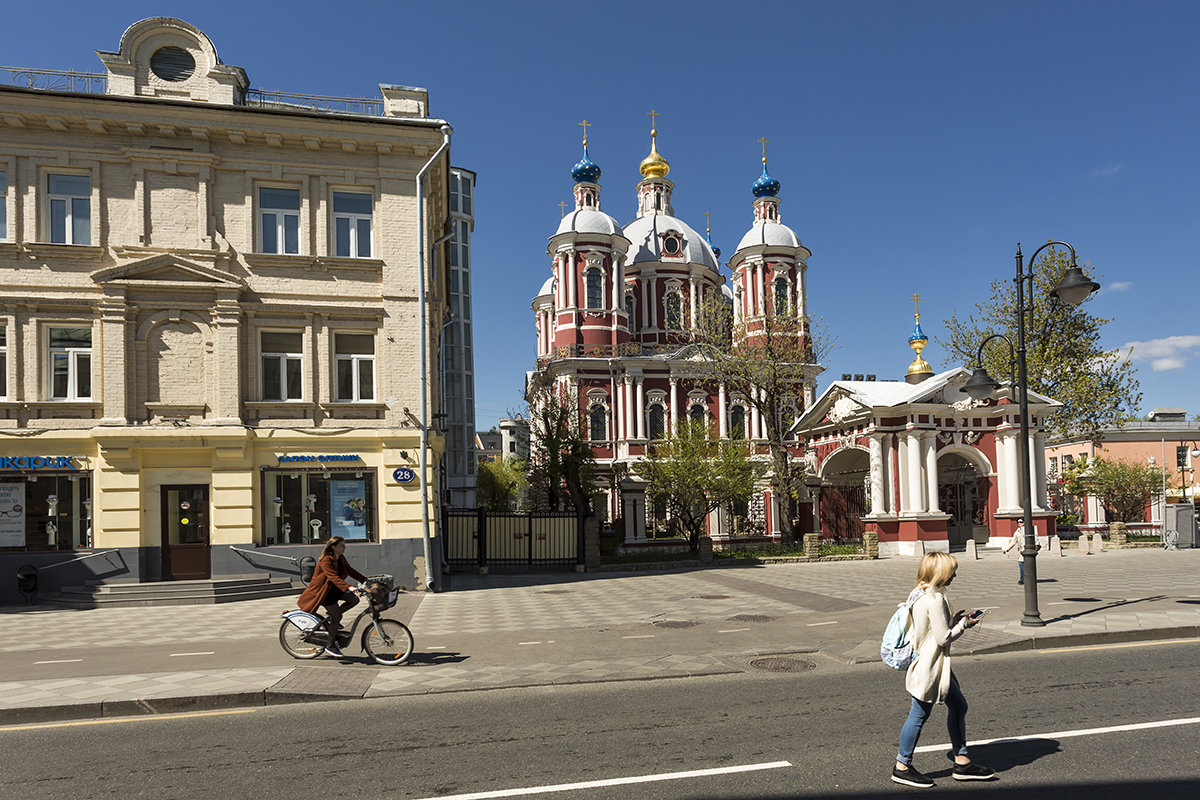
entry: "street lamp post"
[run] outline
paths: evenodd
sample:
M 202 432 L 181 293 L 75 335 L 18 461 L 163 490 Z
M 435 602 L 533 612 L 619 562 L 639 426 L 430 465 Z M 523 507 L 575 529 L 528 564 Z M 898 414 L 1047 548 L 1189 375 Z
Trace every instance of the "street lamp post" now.
M 1076 250 L 1066 242 L 1050 241 L 1033 252 L 1026 270 L 1019 242 L 1016 255 L 1017 315 L 1017 341 L 1015 349 L 1016 375 L 1019 394 L 1020 435 L 1019 448 L 1021 491 L 1024 532 L 1024 592 L 1026 605 L 1021 624 L 1027 626 L 1042 626 L 1046 623 L 1041 619 L 1037 602 L 1036 533 L 1032 518 L 1028 408 L 1028 386 L 1025 337 L 1027 314 L 1031 320 L 1034 312 L 1034 264 L 1039 253 L 1048 246 L 1061 245 L 1069 249 L 1071 254 L 1070 267 L 1051 294 L 1067 306 L 1077 306 L 1100 286 L 1087 278 L 1076 264 Z M 990 396 L 1000 386 L 982 367 L 983 349 L 991 339 L 1000 338 L 1009 343 L 1011 364 L 1014 349 L 1012 341 L 999 333 L 985 339 L 979 347 L 975 369 L 963 389 L 974 399 L 981 400 Z M 1029 285 L 1029 295 L 1027 300 L 1025 289 L 1026 281 Z

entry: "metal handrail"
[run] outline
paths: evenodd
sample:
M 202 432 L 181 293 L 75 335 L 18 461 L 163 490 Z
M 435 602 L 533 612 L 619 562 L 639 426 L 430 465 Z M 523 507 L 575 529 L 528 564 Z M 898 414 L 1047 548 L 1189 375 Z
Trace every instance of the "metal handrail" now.
M 72 92 L 92 94 L 105 94 L 107 87 L 107 73 L 97 73 L 73 70 L 61 70 L 35 69 L 5 66 L 0 66 L 0 83 L 32 89 Z
M 92 553 L 61 562 L 37 568 L 41 571 L 46 571 L 69 564 L 95 557 L 106 556 L 120 551 L 114 549 L 96 553 Z M 110 559 L 109 563 L 115 566 Z
M 299 567 L 299 560 L 293 557 L 255 551 L 250 551 L 238 548 L 236 546 L 230 545 L 228 548 L 238 553 L 248 560 L 250 555 L 286 560 Z
M 371 116 L 383 116 L 385 112 L 383 99 L 307 94 L 257 89 L 249 89 L 244 93 L 243 104 L 248 106 L 265 107 L 298 107 L 310 110 Z

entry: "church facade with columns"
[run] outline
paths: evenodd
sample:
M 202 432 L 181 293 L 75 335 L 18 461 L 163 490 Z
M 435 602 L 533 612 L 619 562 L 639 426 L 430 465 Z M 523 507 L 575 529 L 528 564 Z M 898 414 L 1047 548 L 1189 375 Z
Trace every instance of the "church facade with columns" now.
M 804 440 L 809 492 L 819 508 L 821 534 L 828 536 L 848 527 L 878 533 L 880 555 L 914 555 L 960 547 L 972 540 L 981 545 L 1002 546 L 1021 524 L 1020 421 L 1016 392 L 1006 383 L 984 400 L 973 400 L 963 389 L 971 371 L 961 367 L 936 374 L 920 355 L 928 340 L 920 327 L 919 310 L 909 344 L 918 353 L 904 381 L 835 380 L 797 421 L 792 431 Z M 1042 542 L 1055 533 L 1055 517 L 1046 492 L 1044 420 L 1060 403 L 1030 391 L 1030 486 L 1034 524 Z
M 730 303 L 739 329 L 753 336 L 755 320 L 769 314 L 803 318 L 808 314 L 805 283 L 806 259 L 812 254 L 780 219 L 780 183 L 768 174 L 764 150 L 762 174 L 751 186 L 753 221 L 729 262 L 731 281 L 722 273 L 719 248 L 674 214 L 669 163 L 657 151 L 657 129 L 651 128 L 651 153 L 640 163 L 641 180 L 636 183 L 637 217 L 624 225 L 601 210 L 600 168 L 589 158 L 585 134 L 583 158 L 573 167 L 575 208 L 564 214 L 547 247 L 551 271 L 531 305 L 537 333 L 537 367 L 526 383 L 553 387 L 557 395 L 576 405 L 600 468 L 605 517 L 625 519 L 626 542 L 644 539 L 661 517 L 637 499 L 622 500 L 621 481 L 631 474 L 631 465 L 645 456 L 649 443 L 674 431 L 682 417 L 709 421 L 720 438 L 748 439 L 758 457 L 766 458 L 766 425 L 756 407 L 722 385 L 703 380 L 694 350 L 700 312 L 710 302 Z M 715 511 L 709 518 L 709 534 L 718 540 L 743 532 L 778 537 L 783 506 L 766 487 L 744 508 Z M 819 365 L 804 365 L 784 428 L 813 401 Z M 800 441 L 793 440 L 794 456 L 800 457 Z

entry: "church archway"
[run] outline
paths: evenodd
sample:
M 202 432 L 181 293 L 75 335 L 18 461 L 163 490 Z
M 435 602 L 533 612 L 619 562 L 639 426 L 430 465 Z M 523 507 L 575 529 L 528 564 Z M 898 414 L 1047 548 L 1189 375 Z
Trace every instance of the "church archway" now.
M 951 516 L 947 523 L 950 547 L 964 546 L 968 540 L 974 538 L 977 543 L 986 544 L 989 538 L 987 503 L 988 495 L 988 480 L 969 459 L 958 453 L 949 453 L 941 456 L 938 461 L 938 503 L 940 510 Z
M 869 496 L 866 488 L 870 469 L 869 455 L 866 450 L 857 448 L 846 448 L 836 452 L 826 460 L 821 469 L 820 508 L 821 534 L 822 538 L 845 540 L 861 539 L 864 529 L 862 517 L 869 512 Z

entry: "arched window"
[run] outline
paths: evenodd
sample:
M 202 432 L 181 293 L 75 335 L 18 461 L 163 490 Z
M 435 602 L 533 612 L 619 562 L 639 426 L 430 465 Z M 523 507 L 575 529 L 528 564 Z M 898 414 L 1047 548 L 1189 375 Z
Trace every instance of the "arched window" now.
M 740 406 L 734 406 L 729 413 L 729 438 L 734 439 L 745 439 L 745 410 Z
M 782 277 L 777 277 L 774 282 L 774 291 L 775 315 L 780 316 L 788 314 L 790 310 L 788 300 L 788 284 L 786 279 Z
M 631 333 L 635 328 L 635 315 L 636 307 L 634 297 L 632 293 L 625 295 L 625 310 L 627 317 L 627 328 Z
M 694 403 L 689 410 L 689 418 L 695 423 L 702 423 L 706 420 L 707 414 L 705 407 L 699 403 Z
M 682 330 L 682 303 L 680 294 L 677 292 L 669 292 L 665 299 L 665 323 L 667 331 L 678 331 Z
M 664 410 L 662 405 L 654 404 L 648 410 L 648 435 L 650 439 L 662 439 L 665 435 L 665 417 Z
M 603 308 L 603 274 L 601 270 L 597 268 L 591 268 L 586 273 L 586 308 L 593 309 L 598 309 Z
M 603 405 L 596 404 L 591 407 L 589 411 L 589 428 L 590 440 L 595 441 L 601 441 L 607 439 L 606 432 L 606 410 Z

